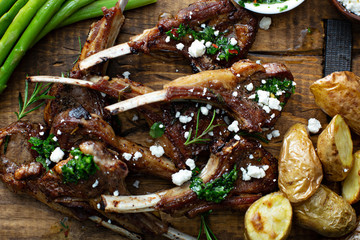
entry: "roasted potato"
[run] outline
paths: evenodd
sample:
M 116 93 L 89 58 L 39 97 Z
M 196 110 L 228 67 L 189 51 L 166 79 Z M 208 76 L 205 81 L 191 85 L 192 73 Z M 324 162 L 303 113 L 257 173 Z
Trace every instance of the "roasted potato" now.
M 282 192 L 274 192 L 263 197 L 258 200 L 251 205 L 247 211 L 245 215 L 245 235 L 246 239 L 251 240 L 256 240 L 260 239 L 264 240 L 268 239 L 275 240 L 279 240 L 286 239 L 289 234 L 291 229 L 292 215 L 292 207 L 289 201 Z
M 292 203 L 302 202 L 307 199 L 313 194 L 315 193 L 321 182 L 323 177 L 322 167 L 311 140 L 309 139 L 306 127 L 304 124 L 299 123 L 292 126 L 284 136 L 283 144 L 280 151 L 279 163 L 278 167 L 279 169 L 278 184 L 280 189 Z
M 340 115 L 335 115 L 329 124 L 319 136 L 317 143 L 317 153 L 322 164 L 325 178 L 330 181 L 341 181 L 345 179 L 349 172 L 353 164 L 353 142 L 352 142 L 350 130 L 348 126 Z
M 359 201 L 360 199 L 360 151 L 357 151 L 354 155 L 354 165 L 350 171 L 349 174 L 344 181 L 342 185 L 342 195 L 343 197 L 348 203 L 353 204 Z
M 314 96 L 316 104 L 326 113 L 332 117 L 339 113 L 343 117 L 351 129 L 360 136 L 360 77 L 356 76 L 353 72 L 344 72 L 336 72 L 329 75 L 324 78 L 318 80 L 311 85 L 310 89 Z
M 294 221 L 301 226 L 313 230 L 326 237 L 340 237 L 349 233 L 354 230 L 357 224 L 356 221 L 356 215 L 355 211 L 349 203 L 347 202 L 340 196 L 325 186 L 321 185 L 313 196 L 304 202 L 299 204 L 293 205 L 294 215 Z

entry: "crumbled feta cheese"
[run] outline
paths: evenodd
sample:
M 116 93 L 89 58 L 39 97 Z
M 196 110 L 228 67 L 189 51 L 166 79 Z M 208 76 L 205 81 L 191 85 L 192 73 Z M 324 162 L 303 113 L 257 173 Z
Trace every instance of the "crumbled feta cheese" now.
M 271 18 L 269 17 L 264 17 L 260 20 L 259 27 L 264 30 L 268 30 L 270 28 L 271 22 Z
M 266 105 L 268 105 L 270 94 L 270 92 L 262 90 L 258 90 L 257 92 L 259 100 L 258 99 L 258 103 Z
M 255 99 L 256 98 L 256 94 L 253 94 L 249 96 L 248 99 Z
M 170 36 L 167 36 L 165 40 L 166 43 L 170 42 Z
M 237 40 L 235 38 L 231 38 L 230 40 L 230 44 L 234 46 L 235 45 L 237 44 Z
M 57 130 L 57 135 L 61 135 L 63 133 L 59 130 Z
M 232 94 L 233 97 L 237 97 L 238 96 L 238 92 L 234 91 Z
M 212 42 L 209 41 L 205 43 L 205 46 L 208 48 L 212 46 Z
M 175 117 L 178 118 L 180 117 L 180 112 L 176 112 Z
M 206 108 L 210 110 L 212 109 L 212 105 L 208 104 L 206 104 Z
M 135 180 L 133 184 L 133 185 L 135 188 L 139 188 L 140 181 L 139 180 Z
M 254 166 L 250 164 L 249 164 L 245 170 L 242 166 L 241 169 L 240 169 L 242 173 L 242 178 L 244 181 L 248 181 L 252 178 L 260 179 L 261 178 L 265 177 L 266 173 L 265 172 L 269 167 L 268 165 L 260 166 Z
M 206 28 L 206 23 L 205 25 L 204 23 L 200 25 L 202 28 Z
M 310 132 L 311 133 L 315 134 L 318 133 L 321 128 L 321 124 L 320 121 L 314 118 L 310 118 L 308 121 L 308 128 Z
M 205 54 L 206 47 L 205 47 L 204 43 L 196 39 L 195 42 L 194 40 L 188 50 L 190 55 L 190 56 L 195 58 L 200 57 Z
M 276 118 L 274 117 L 276 116 L 274 112 L 270 117 L 271 119 Z
M 273 137 L 271 133 L 270 133 L 266 135 L 268 140 L 270 141 L 272 138 Z
M 203 105 L 200 109 L 202 114 L 204 115 L 208 115 L 209 111 L 210 110 L 206 107 L 203 107 Z
M 276 110 L 281 111 L 282 109 L 281 104 L 280 106 L 280 101 L 278 99 L 274 98 L 269 98 L 268 105 L 270 108 Z
M 49 159 L 45 159 L 47 160 L 45 161 L 47 166 L 48 166 L 52 163 Z
M 228 130 L 236 133 L 237 132 L 239 131 L 239 127 L 238 124 L 239 124 L 237 120 L 235 120 L 228 126 Z
M 347 10 L 359 16 L 360 16 L 360 2 L 357 0 L 338 0 Z
M 92 188 L 96 188 L 98 186 L 99 182 L 97 179 L 96 179 L 92 186 Z
M 56 163 L 63 159 L 65 153 L 62 151 L 60 147 L 58 147 L 51 153 L 50 158 L 50 159 L 52 162 L 56 162 Z
M 113 196 L 119 196 L 119 192 L 120 191 L 116 190 L 113 192 Z
M 189 131 L 186 131 L 184 134 L 184 138 L 187 139 L 189 136 Z
M 218 36 L 219 34 L 219 30 L 216 30 L 214 33 L 215 36 Z
M 270 113 L 271 111 L 270 107 L 268 106 L 263 106 L 263 110 L 267 113 Z
M 176 48 L 181 51 L 182 49 L 183 51 L 184 45 L 183 43 L 178 43 L 177 45 L 176 43 Z
M 280 134 L 279 130 L 273 130 L 271 133 L 274 138 L 281 136 L 280 135 Z
M 137 151 L 136 153 L 135 151 L 135 153 L 133 157 L 133 158 L 135 161 L 142 157 L 143 156 L 142 153 L 141 153 Z
M 245 87 L 247 91 L 251 91 L 255 88 L 254 87 L 253 83 L 250 83 L 245 86 Z
M 261 60 L 256 60 L 257 65 L 258 64 L 261 64 Z
M 180 116 L 179 119 L 180 122 L 185 124 L 191 122 L 192 118 L 191 116 Z
M 161 129 L 165 127 L 164 126 L 163 124 L 159 124 L 159 128 Z
M 208 133 L 210 137 L 211 136 L 215 136 L 214 135 L 213 131 L 212 131 Z
M 194 13 L 190 11 L 189 14 L 189 18 L 192 19 L 192 14 Z
M 44 132 L 40 132 L 39 135 L 42 136 L 44 135 Z
M 122 155 L 124 159 L 128 161 L 132 158 L 132 154 L 128 153 L 123 153 Z
M 191 179 L 192 175 L 192 171 L 188 170 L 181 169 L 181 170 L 173 174 L 172 175 L 172 181 L 175 185 L 180 186 L 185 182 Z
M 262 84 L 266 84 L 266 80 L 264 79 L 262 79 L 261 82 Z
M 132 118 L 132 121 L 137 121 L 139 119 L 138 115 L 134 114 Z
M 240 140 L 240 136 L 236 134 L 234 137 L 235 140 L 239 141 Z
M 165 153 L 163 148 L 162 146 L 158 146 L 154 145 L 149 148 L 151 152 L 151 154 L 157 157 L 160 157 Z
M 253 154 L 250 154 L 249 157 L 249 159 L 254 159 L 254 158 Z
M 190 169 L 191 170 L 195 169 L 196 165 L 195 166 L 195 161 L 193 159 L 189 158 L 188 158 L 185 163 Z
M 107 223 L 108 222 L 110 225 L 112 223 L 111 219 L 108 219 Z
M 98 209 L 102 208 L 101 207 L 100 203 L 98 203 L 97 206 Z
M 126 71 L 121 74 L 125 77 L 123 78 L 127 78 L 128 79 L 131 73 L 128 71 Z

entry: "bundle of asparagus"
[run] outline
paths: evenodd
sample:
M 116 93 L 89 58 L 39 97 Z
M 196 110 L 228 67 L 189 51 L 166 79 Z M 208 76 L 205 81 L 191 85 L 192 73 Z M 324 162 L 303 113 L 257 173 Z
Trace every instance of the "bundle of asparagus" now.
M 110 8 L 114 6 L 117 0 L 0 0 L 0 95 L 7 86 L 7 82 L 15 68 L 25 54 L 31 47 L 52 30 L 83 20 L 91 18 L 103 16 L 102 7 Z M 125 10 L 129 10 L 147 5 L 155 2 L 158 0 L 129 0 Z

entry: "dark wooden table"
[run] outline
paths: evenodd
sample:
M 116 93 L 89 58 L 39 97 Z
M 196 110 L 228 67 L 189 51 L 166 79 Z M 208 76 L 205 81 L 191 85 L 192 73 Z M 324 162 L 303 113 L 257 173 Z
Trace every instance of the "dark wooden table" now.
M 308 119 L 313 117 L 319 119 L 324 127 L 328 121 L 327 116 L 315 105 L 313 97 L 309 90 L 310 84 L 323 76 L 324 48 L 324 19 L 344 19 L 331 4 L 328 0 L 307 0 L 296 9 L 282 14 L 271 16 L 272 22 L 269 30 L 259 30 L 254 44 L 248 57 L 253 60 L 260 60 L 264 62 L 280 62 L 286 64 L 292 72 L 297 84 L 296 93 L 292 96 L 275 128 L 280 130 L 281 137 L 273 140 L 266 146 L 277 158 L 282 141 L 282 137 L 288 128 L 295 123 L 301 122 L 306 124 Z M 58 76 L 71 68 L 79 53 L 78 36 L 84 43 L 91 21 L 90 19 L 52 32 L 28 52 L 10 79 L 8 89 L 1 95 L 0 114 L 0 127 L 4 127 L 15 121 L 17 117 L 12 113 L 18 110 L 18 92 L 24 92 L 24 81 L 26 74 L 33 75 L 54 75 Z M 0 239 L 65 239 L 59 223 L 65 217 L 37 201 L 27 196 L 18 195 L 8 190 L 4 184 L 0 183 Z M 112 60 L 109 65 L 108 76 L 120 75 L 125 71 L 131 72 L 130 79 L 141 82 L 156 89 L 160 89 L 162 85 L 166 82 L 191 73 L 191 69 L 187 61 L 181 57 L 170 54 L 133 55 Z M 129 37 L 140 33 L 145 29 L 155 26 L 159 14 L 165 12 L 174 12 L 194 1 L 192 0 L 180 1 L 158 0 L 157 4 L 125 13 L 126 21 L 117 40 L 118 43 L 127 41 Z M 217 211 L 210 216 L 210 225 L 219 240 L 227 239 L 243 239 L 244 226 L 243 221 L 244 213 L 228 211 Z M 69 239 L 122 239 L 122 237 L 102 227 L 97 228 L 93 222 L 79 222 L 70 218 L 67 223 L 70 227 Z M 127 180 L 130 190 L 134 193 L 152 192 L 156 189 L 167 188 L 172 186 L 160 180 L 130 175 Z M 200 224 L 200 219 L 172 218 L 163 214 L 164 218 L 168 220 L 173 226 L 196 237 Z M 353 53 L 352 70 L 355 74 L 360 75 L 360 24 L 353 23 Z M 289 239 L 323 239 L 311 231 L 302 229 L 294 225 Z M 42 109 L 31 114 L 26 118 L 32 121 L 43 121 Z M 140 179 L 140 189 L 133 188 L 132 184 L 136 179 Z M 354 136 L 355 149 L 359 149 L 359 138 Z M 134 133 L 130 137 L 136 139 L 139 135 Z M 311 137 L 315 144 L 317 136 Z M 145 237 L 150 240 L 154 237 Z M 312 29 L 310 34 L 307 29 Z

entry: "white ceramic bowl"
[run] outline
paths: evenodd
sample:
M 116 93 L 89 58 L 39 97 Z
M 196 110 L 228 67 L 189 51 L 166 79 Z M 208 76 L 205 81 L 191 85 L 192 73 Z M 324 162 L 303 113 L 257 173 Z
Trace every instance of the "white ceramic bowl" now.
M 282 3 L 268 4 L 262 4 L 256 5 L 253 3 L 245 3 L 245 8 L 251 11 L 262 14 L 277 14 L 289 11 L 300 5 L 300 4 L 304 2 L 304 0 L 289 0 Z

